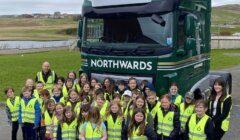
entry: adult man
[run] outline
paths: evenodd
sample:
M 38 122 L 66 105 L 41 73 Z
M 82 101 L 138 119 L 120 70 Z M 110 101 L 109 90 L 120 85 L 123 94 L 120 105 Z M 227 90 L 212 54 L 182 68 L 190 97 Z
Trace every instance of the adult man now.
M 51 71 L 49 62 L 45 61 L 44 63 L 43 61 L 42 67 L 42 71 L 38 72 L 36 76 L 36 82 L 39 81 L 43 82 L 45 86 L 44 85 L 45 89 L 46 89 L 50 92 L 52 87 L 55 82 L 56 84 L 57 78 L 57 77 L 56 73 L 52 70 Z

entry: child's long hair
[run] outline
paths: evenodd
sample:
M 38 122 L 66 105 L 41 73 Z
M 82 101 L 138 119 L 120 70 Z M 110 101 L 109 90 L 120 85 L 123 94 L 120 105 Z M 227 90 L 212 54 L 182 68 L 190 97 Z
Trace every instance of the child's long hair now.
M 74 120 L 76 116 L 74 111 L 73 110 L 71 106 L 67 106 L 64 108 L 63 115 L 64 115 L 63 122 L 70 123 Z M 69 111 L 73 112 L 72 113 L 72 117 L 70 119 L 66 118 L 66 117 L 65 113 Z
M 110 78 L 108 77 L 104 79 L 103 82 L 103 89 L 105 89 L 107 93 L 109 93 L 111 96 L 114 92 L 115 88 L 114 81 Z M 109 87 L 107 87 L 105 86 L 105 82 L 107 79 L 110 83 Z
M 146 125 L 145 121 L 146 117 L 145 115 L 146 113 L 144 112 L 146 111 L 141 108 L 136 108 L 133 113 L 133 115 L 131 119 L 129 128 L 128 129 L 128 136 L 131 137 L 133 132 L 134 129 L 135 131 L 134 127 L 135 127 L 137 123 L 135 119 L 135 115 L 140 112 L 141 113 L 142 113 L 144 117 L 142 122 L 139 124 L 138 129 L 139 127 L 139 132 L 136 134 L 139 136 L 144 134 L 144 132 Z
M 111 105 L 107 108 L 105 116 L 106 119 L 110 114 L 111 112 L 111 108 L 113 105 L 117 105 L 119 109 L 117 113 L 118 117 L 122 118 L 123 116 L 122 107 L 120 103 L 119 102 L 115 102 L 113 101 L 109 104 Z
M 80 113 L 78 119 L 78 125 L 79 125 L 86 121 L 84 117 L 82 116 L 82 112 L 88 112 L 90 109 L 90 104 L 86 104 L 81 106 Z
M 93 123 L 97 124 L 100 128 L 101 122 L 100 110 L 96 107 L 91 107 L 88 113 L 88 119 L 86 119 L 92 123 Z M 94 122 L 91 122 L 91 120 L 94 120 Z
M 64 110 L 65 105 L 61 102 L 59 102 L 55 104 L 55 108 L 54 115 L 58 115 L 56 113 L 56 107 L 59 105 L 63 107 Z M 64 116 L 64 113 L 63 115 L 64 112 L 61 114 L 61 117 L 59 121 L 58 119 L 59 124 L 62 125 Z
M 52 99 L 48 99 L 45 104 L 45 108 L 44 112 L 47 111 L 49 112 L 48 106 L 50 103 L 54 103 L 55 106 L 55 101 Z
M 219 99 L 220 102 L 224 102 L 222 101 L 226 98 L 227 94 L 226 88 L 226 84 L 225 80 L 221 77 L 217 78 L 214 82 L 212 89 L 211 95 L 210 96 L 210 100 L 213 101 L 214 101 L 217 95 L 216 90 L 215 92 L 214 86 L 216 83 L 220 85 L 221 87 L 222 85 L 222 95 Z
M 142 99 L 144 101 L 144 105 L 143 105 L 142 109 L 146 111 L 146 106 L 145 97 L 141 95 L 137 97 L 134 104 L 133 109 L 134 111 L 137 107 L 138 108 L 136 104 L 136 102 L 138 99 Z
M 80 94 L 80 98 L 82 98 L 84 96 L 88 96 L 89 94 L 89 92 L 86 92 L 82 89 L 81 88 Z M 83 88 L 85 85 L 89 85 L 89 88 L 91 86 L 89 82 L 87 82 L 83 84 Z
M 86 82 L 90 81 L 88 79 L 88 75 L 85 73 L 81 73 L 79 77 L 79 81 L 78 82 L 80 87 L 82 88 L 83 87 L 83 83 L 81 81 L 82 78 L 85 77 L 86 77 Z

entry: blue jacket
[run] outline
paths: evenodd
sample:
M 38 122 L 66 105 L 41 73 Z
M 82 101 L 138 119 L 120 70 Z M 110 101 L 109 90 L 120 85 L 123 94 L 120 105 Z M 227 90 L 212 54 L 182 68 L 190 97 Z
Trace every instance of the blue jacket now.
M 41 112 L 40 105 L 38 101 L 36 101 L 34 106 L 35 110 L 35 118 L 34 125 L 39 125 L 40 124 Z M 19 106 L 19 110 L 18 121 L 20 125 L 22 122 L 22 112 L 21 103 Z M 25 104 L 28 104 L 29 101 L 35 97 L 33 96 L 30 97 L 32 98 L 27 99 L 24 97 L 21 98 L 24 100 Z

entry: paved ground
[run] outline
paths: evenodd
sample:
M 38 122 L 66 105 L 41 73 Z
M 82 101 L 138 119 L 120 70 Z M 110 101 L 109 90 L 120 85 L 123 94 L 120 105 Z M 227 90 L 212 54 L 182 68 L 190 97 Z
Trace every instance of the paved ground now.
M 230 129 L 224 136 L 223 140 L 240 140 L 240 91 L 240 66 L 236 66 L 238 67 L 229 68 L 224 70 L 232 73 L 233 81 L 233 88 L 232 92 L 233 106 L 231 114 L 231 121 L 230 119 L 231 124 Z M 11 130 L 9 126 L 7 125 L 5 116 L 5 112 L 1 111 L 0 113 L 0 117 L 2 124 L 0 124 L 0 139 L 3 140 L 10 140 L 11 132 Z M 22 140 L 21 131 L 21 129 L 19 129 L 18 137 L 19 139 L 17 140 Z

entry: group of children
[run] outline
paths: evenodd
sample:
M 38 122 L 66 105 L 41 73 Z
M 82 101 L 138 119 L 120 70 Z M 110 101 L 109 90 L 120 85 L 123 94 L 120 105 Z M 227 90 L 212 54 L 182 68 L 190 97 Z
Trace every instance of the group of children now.
M 78 140 L 86 140 L 90 139 L 99 140 L 121 140 L 136 139 L 143 140 L 147 139 L 156 140 L 160 140 L 190 139 L 192 140 L 199 139 L 214 140 L 213 123 L 210 117 L 206 113 L 208 104 L 203 100 L 194 101 L 193 93 L 187 92 L 184 99 L 178 92 L 178 87 L 176 83 L 172 83 L 169 89 L 169 93 L 162 95 L 160 99 L 156 96 L 156 92 L 154 86 L 149 82 L 145 80 L 138 86 L 137 80 L 132 77 L 126 82 L 121 80 L 116 88 L 112 78 L 105 78 L 101 84 L 95 77 L 88 81 L 88 75 L 83 72 L 77 80 L 75 72 L 70 72 L 66 79 L 59 77 L 56 84 L 53 85 L 51 90 L 44 89 L 44 83 L 37 81 L 34 88 L 32 79 L 28 79 L 22 90 L 20 97 L 14 95 L 14 88 L 8 88 L 4 91 L 8 98 L 6 108 L 9 120 L 12 122 L 12 139 L 16 139 L 17 130 L 19 125 L 21 126 L 24 140 Z

